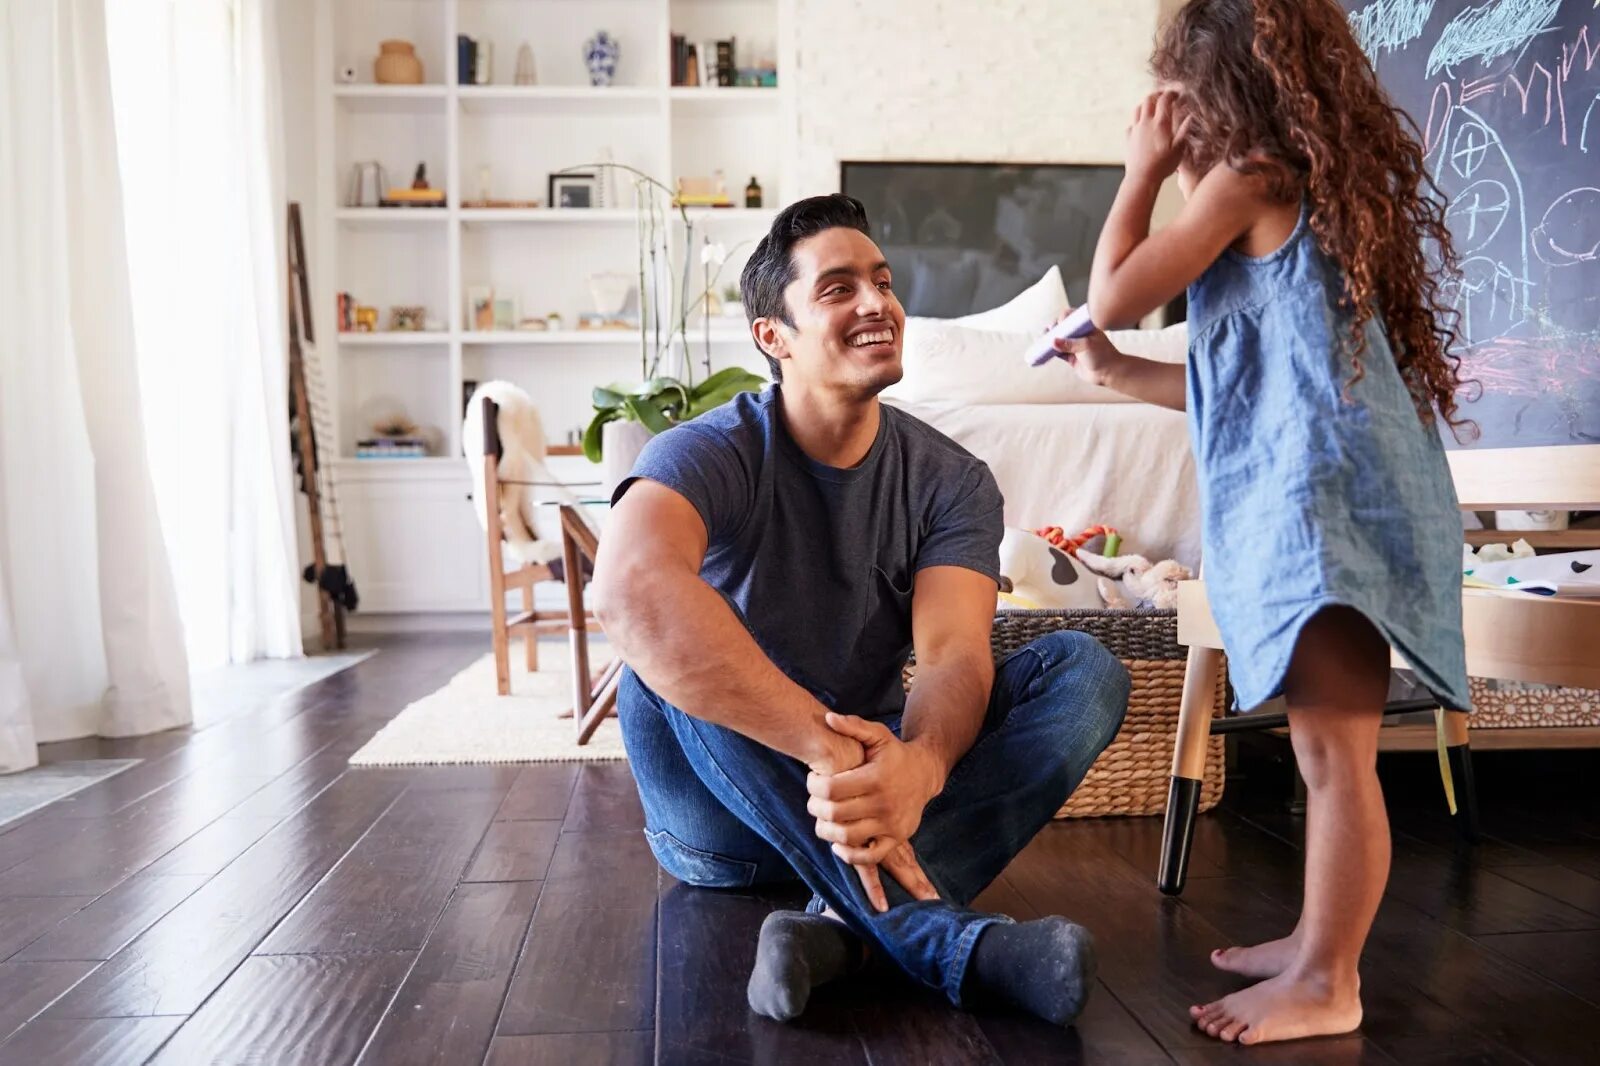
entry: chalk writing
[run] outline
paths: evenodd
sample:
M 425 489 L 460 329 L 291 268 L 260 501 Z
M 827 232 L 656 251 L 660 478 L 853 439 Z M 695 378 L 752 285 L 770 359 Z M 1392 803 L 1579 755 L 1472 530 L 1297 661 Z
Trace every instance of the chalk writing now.
M 1572 88 L 1572 83 L 1591 74 L 1600 62 L 1600 33 L 1591 34 L 1589 26 L 1580 27 L 1569 40 L 1562 42 L 1552 66 L 1539 59 L 1507 70 L 1473 77 L 1452 78 L 1439 82 L 1432 91 L 1426 123 L 1423 127 L 1425 150 L 1431 149 L 1437 135 L 1438 121 L 1451 105 L 1464 105 L 1483 97 L 1496 95 L 1508 99 L 1538 128 L 1556 125 L 1561 145 L 1570 144 L 1568 93 L 1578 94 L 1573 108 L 1583 107 L 1582 118 L 1578 120 L 1580 149 L 1586 152 L 1589 124 L 1600 92 L 1585 84 Z

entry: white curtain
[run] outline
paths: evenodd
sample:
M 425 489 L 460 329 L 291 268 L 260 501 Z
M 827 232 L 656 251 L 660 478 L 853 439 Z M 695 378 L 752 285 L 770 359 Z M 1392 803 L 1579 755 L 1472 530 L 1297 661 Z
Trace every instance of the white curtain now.
M 135 354 L 107 52 L 104 0 L 9 0 L 0 7 L 0 772 L 36 764 L 36 742 L 93 734 L 131 736 L 184 724 L 191 720 L 184 643 L 149 470 Z
M 137 349 L 156 491 L 166 541 L 173 557 L 190 661 L 195 669 L 259 658 L 301 655 L 298 549 L 294 522 L 295 490 L 287 420 L 286 301 L 282 143 L 274 20 L 266 0 L 102 0 L 107 3 L 122 178 L 128 202 L 128 250 L 133 269 Z

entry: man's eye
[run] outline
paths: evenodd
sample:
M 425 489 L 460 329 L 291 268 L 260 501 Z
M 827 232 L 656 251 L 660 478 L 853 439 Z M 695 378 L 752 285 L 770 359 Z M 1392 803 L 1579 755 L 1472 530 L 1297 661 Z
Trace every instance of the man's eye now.
M 892 287 L 892 283 L 887 280 L 878 282 L 878 289 L 885 291 L 889 291 Z
M 849 287 L 842 285 L 838 285 L 829 290 L 828 295 L 846 294 L 850 291 Z

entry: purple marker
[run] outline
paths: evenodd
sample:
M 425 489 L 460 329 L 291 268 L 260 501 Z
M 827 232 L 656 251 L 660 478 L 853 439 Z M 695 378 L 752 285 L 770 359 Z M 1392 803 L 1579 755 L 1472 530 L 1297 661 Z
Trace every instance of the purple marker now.
M 1051 358 L 1061 355 L 1053 346 L 1056 339 L 1077 339 L 1092 333 L 1096 328 L 1090 317 L 1087 302 L 1068 314 L 1065 318 L 1037 340 L 1024 356 L 1029 365 L 1037 367 L 1048 363 Z

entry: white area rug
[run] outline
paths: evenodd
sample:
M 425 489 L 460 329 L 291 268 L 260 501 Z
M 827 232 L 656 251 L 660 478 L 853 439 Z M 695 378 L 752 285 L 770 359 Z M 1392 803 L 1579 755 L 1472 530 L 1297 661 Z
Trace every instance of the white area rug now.
M 620 728 L 613 713 L 605 719 L 585 746 L 576 745 L 573 718 L 558 716 L 571 708 L 570 673 L 565 645 L 546 644 L 540 648 L 540 671 L 533 675 L 523 669 L 520 642 L 512 645 L 511 696 L 497 696 L 493 654 L 486 655 L 456 675 L 445 687 L 407 706 L 349 760 L 353 766 L 625 760 Z M 604 644 L 590 643 L 594 661 L 604 662 Z

